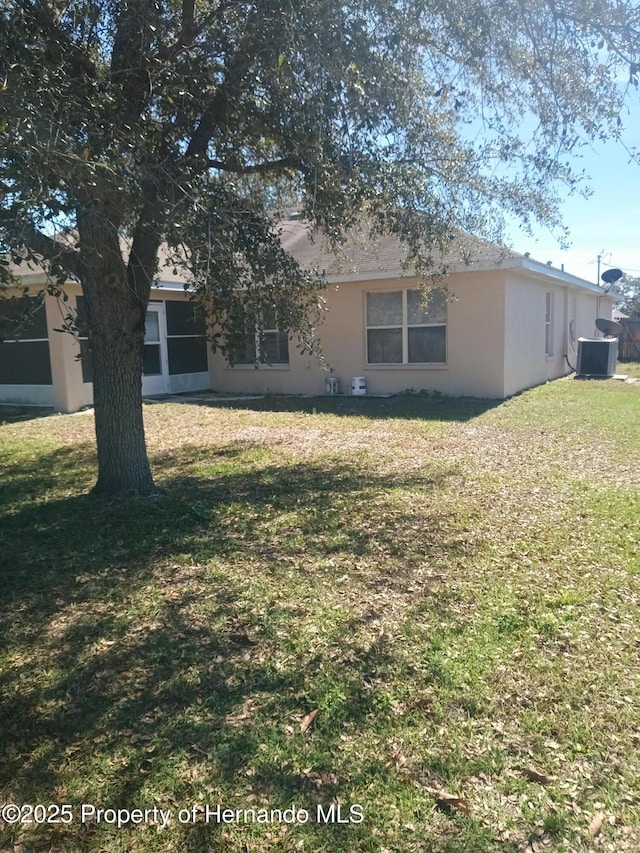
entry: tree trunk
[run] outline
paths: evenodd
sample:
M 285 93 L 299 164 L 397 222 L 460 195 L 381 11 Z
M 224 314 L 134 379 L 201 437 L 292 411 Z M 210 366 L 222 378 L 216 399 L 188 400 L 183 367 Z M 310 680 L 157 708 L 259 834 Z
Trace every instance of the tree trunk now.
M 142 402 L 142 336 L 138 341 L 126 340 L 116 335 L 98 342 L 94 339 L 92 351 L 94 379 L 94 402 L 98 465 L 98 478 L 93 492 L 103 494 L 134 493 L 147 495 L 153 493 L 155 489 L 147 454 L 144 429 Z
M 113 214 L 93 206 L 85 208 L 78 216 L 82 267 L 81 275 L 87 310 L 88 340 L 92 356 L 94 403 L 98 464 L 98 478 L 93 493 L 113 495 L 131 493 L 147 495 L 155 491 L 146 449 L 142 403 L 142 379 L 145 318 L 153 273 L 135 281 L 128 275 L 129 269 L 123 258 L 119 237 Z

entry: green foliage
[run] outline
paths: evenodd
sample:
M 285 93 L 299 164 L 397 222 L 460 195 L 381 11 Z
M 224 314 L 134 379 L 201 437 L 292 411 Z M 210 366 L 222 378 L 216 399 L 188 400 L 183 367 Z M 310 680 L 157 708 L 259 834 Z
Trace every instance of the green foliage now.
M 640 319 L 640 278 L 630 276 L 625 274 L 615 285 L 615 292 L 619 295 L 620 299 L 618 306 L 623 313 L 627 314 L 630 319 Z
M 411 0 L 343 3 L 268 0 L 203 4 L 85 0 L 61 5 L 2 3 L 3 86 L 0 94 L 2 237 L 9 249 L 25 248 L 73 268 L 73 253 L 44 239 L 53 226 L 82 228 L 81 208 L 91 207 L 102 223 L 135 237 L 152 230 L 178 251 L 177 261 L 194 269 L 199 285 L 226 301 L 232 284 L 279 269 L 304 293 L 312 283 L 295 273 L 267 237 L 265 211 L 278 197 L 278 186 L 334 241 L 367 210 L 375 229 L 401 231 L 417 252 L 447 239 L 453 225 L 484 231 L 505 212 L 557 224 L 553 183 L 573 180 L 564 156 L 587 138 L 615 134 L 622 94 L 617 78 L 624 69 L 635 84 L 638 13 L 632 4 L 605 2 L 596 6 L 462 0 L 452 4 Z M 518 166 L 516 180 L 503 178 L 500 163 Z M 521 136 L 522 116 L 531 116 L 532 126 Z M 219 312 L 223 323 L 231 317 L 226 305 Z M 210 270 L 203 263 L 205 255 L 216 261 Z M 416 211 L 427 217 L 417 226 Z M 302 321 L 293 311 L 292 326 Z

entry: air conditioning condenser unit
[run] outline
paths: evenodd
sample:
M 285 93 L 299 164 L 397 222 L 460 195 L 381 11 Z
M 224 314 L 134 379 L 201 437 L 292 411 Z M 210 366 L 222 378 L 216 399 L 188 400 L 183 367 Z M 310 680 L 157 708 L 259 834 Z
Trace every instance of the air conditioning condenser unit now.
M 608 377 L 615 375 L 618 349 L 618 338 L 599 338 L 595 339 L 579 338 L 578 343 L 577 362 L 576 371 L 577 375 L 589 376 Z

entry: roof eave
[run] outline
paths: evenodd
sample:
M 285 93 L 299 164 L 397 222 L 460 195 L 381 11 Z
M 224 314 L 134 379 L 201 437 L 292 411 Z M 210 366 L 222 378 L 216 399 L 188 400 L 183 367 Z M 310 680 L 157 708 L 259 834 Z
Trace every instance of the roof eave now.
M 520 260 L 519 266 L 524 270 L 543 277 L 550 278 L 558 282 L 571 286 L 587 290 L 602 296 L 608 295 L 603 288 L 577 276 L 535 260 L 523 256 Z

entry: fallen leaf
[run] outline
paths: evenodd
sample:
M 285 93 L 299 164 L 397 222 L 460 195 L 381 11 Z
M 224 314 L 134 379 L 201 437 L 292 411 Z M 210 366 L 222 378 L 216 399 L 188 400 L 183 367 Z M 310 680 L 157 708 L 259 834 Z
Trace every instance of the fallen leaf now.
M 242 710 L 236 713 L 228 714 L 225 719 L 228 724 L 234 726 L 240 725 L 247 720 L 251 718 L 253 711 L 252 703 L 248 701 L 242 705 Z
M 601 813 L 597 813 L 591 822 L 588 829 L 588 834 L 592 837 L 598 836 L 601 830 L 604 818 L 604 815 Z
M 523 771 L 525 776 L 529 781 L 538 783 L 544 785 L 548 785 L 551 781 L 551 777 L 541 772 L 530 766 Z
M 229 637 L 230 641 L 236 645 L 243 646 L 254 646 L 257 644 L 256 641 L 252 640 L 245 631 L 234 631 L 229 633 Z
M 451 794 L 445 791 L 431 788 L 425 788 L 435 799 L 438 807 L 446 811 L 452 809 L 461 811 L 467 815 L 471 814 L 470 808 L 466 799 Z
M 301 733 L 306 732 L 309 727 L 312 723 L 318 713 L 318 709 L 315 709 L 305 716 L 302 720 L 300 724 L 300 729 Z

